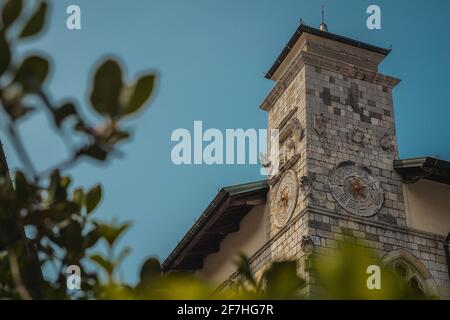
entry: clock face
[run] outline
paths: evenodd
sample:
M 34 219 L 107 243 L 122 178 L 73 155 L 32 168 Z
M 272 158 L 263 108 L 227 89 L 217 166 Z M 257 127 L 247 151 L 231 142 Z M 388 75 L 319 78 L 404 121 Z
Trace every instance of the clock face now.
M 377 213 L 381 208 L 383 204 L 384 198 L 383 192 L 377 179 L 373 177 L 368 169 L 348 162 L 339 165 L 335 168 L 332 171 L 329 178 L 329 186 L 332 195 L 339 205 L 347 211 L 358 216 L 371 216 Z
M 298 193 L 298 189 L 296 175 L 293 171 L 287 171 L 283 176 L 278 187 L 275 199 L 274 208 L 275 215 L 274 216 L 275 225 L 279 228 L 283 227 L 290 219 L 292 215 L 296 205 Z

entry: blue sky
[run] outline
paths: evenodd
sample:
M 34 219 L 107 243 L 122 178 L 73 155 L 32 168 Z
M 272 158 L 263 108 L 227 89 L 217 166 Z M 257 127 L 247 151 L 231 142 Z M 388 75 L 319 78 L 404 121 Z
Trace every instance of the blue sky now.
M 450 47 L 448 39 L 450 2 L 445 0 L 346 1 L 254 0 L 60 0 L 52 2 L 51 19 L 43 36 L 24 45 L 19 52 L 42 51 L 53 57 L 53 69 L 47 90 L 56 103 L 67 97 L 78 102 L 88 115 L 87 98 L 89 81 L 93 67 L 105 55 L 119 56 L 126 67 L 128 79 L 133 79 L 140 71 L 152 69 L 161 74 L 157 93 L 149 109 L 127 124 L 134 129 L 133 140 L 121 147 L 126 156 L 103 165 L 85 161 L 72 172 L 76 185 L 90 186 L 101 181 L 106 189 L 104 200 L 97 214 L 100 219 L 132 220 L 133 226 L 122 240 L 120 245 L 131 245 L 134 251 L 121 267 L 125 278 L 134 282 L 141 262 L 148 256 L 155 255 L 163 258 L 170 252 L 221 187 L 261 179 L 257 165 L 206 166 L 174 166 L 169 155 L 174 144 L 169 139 L 175 128 L 193 128 L 193 120 L 202 120 L 204 128 L 266 128 L 266 113 L 258 107 L 274 83 L 263 77 L 302 19 L 308 25 L 319 26 L 322 2 L 326 4 L 326 22 L 331 32 L 384 47 L 392 46 L 393 51 L 381 66 L 381 72 L 403 79 L 394 92 L 394 104 L 401 158 L 439 154 L 442 159 L 450 160 L 450 91 L 448 54 Z M 65 156 L 65 148 L 44 125 L 45 117 L 39 116 L 21 124 L 21 132 L 37 166 L 42 169 Z M 77 31 L 66 30 L 66 7 L 72 4 L 80 5 L 82 14 L 82 29 Z M 371 31 L 366 28 L 366 8 L 371 4 L 379 4 L 382 14 L 382 30 Z M 4 133 L 0 133 L 12 170 L 20 165 Z

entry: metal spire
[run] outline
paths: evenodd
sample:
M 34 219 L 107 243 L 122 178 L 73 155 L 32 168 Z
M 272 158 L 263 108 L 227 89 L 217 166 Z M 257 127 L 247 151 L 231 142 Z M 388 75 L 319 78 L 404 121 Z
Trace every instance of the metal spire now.
M 324 11 L 325 5 L 322 5 L 322 9 L 321 12 L 322 18 L 321 23 L 319 27 L 320 30 L 323 31 L 327 32 L 328 30 L 328 28 L 324 21 Z

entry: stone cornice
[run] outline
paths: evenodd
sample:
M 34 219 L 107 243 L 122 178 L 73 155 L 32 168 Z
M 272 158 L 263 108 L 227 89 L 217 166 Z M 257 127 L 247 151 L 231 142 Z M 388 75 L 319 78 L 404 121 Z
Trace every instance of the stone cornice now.
M 369 220 L 371 219 L 355 216 L 345 215 L 339 214 L 324 208 L 309 205 L 309 213 L 315 213 L 325 215 L 329 217 L 340 219 L 345 219 L 345 220 L 363 224 L 378 228 L 395 232 L 399 232 L 432 240 L 441 242 L 445 242 L 445 237 L 441 235 L 424 231 L 419 230 L 412 228 L 403 226 L 399 226 L 387 223 L 377 221 Z
M 276 82 L 276 84 L 261 105 L 260 108 L 266 111 L 269 111 L 291 83 L 294 78 L 303 67 L 305 63 L 304 64 L 303 54 L 299 54 L 287 69 L 279 81 Z
M 298 109 L 298 107 L 293 107 L 288 113 L 282 120 L 275 128 L 277 128 L 281 131 L 284 127 L 289 121 L 297 111 Z
M 285 164 L 280 167 L 276 175 L 270 177 L 269 179 L 269 183 L 270 187 L 274 186 L 281 178 L 285 172 L 289 170 L 301 157 L 301 155 L 299 154 L 295 154 L 292 158 L 288 160 Z
M 308 52 L 302 51 L 291 64 L 284 74 L 271 91 L 260 106 L 261 109 L 269 112 L 278 99 L 290 85 L 292 81 L 301 69 L 306 65 L 318 67 L 342 74 L 348 77 L 370 82 L 375 84 L 384 85 L 392 89 L 394 87 L 401 81 L 399 79 L 384 75 L 384 74 L 366 69 L 347 63 L 333 59 Z

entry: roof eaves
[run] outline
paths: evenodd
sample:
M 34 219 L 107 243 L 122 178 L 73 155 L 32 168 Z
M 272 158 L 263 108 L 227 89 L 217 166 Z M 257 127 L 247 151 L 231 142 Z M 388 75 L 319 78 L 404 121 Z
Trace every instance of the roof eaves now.
M 420 158 L 415 158 L 399 160 L 394 160 L 394 169 L 401 175 L 405 182 L 416 182 L 423 178 L 434 181 L 450 185 L 450 162 L 431 157 L 418 157 Z
M 177 261 L 177 260 L 195 239 L 200 236 L 210 220 L 215 218 L 216 213 L 224 211 L 222 207 L 227 205 L 227 203 L 231 203 L 231 198 L 255 194 L 259 192 L 266 192 L 268 188 L 268 182 L 265 180 L 256 182 L 226 187 L 220 189 L 218 193 L 199 218 L 182 239 L 171 253 L 167 257 L 163 263 L 163 269 L 170 270 Z
M 387 56 L 391 51 L 391 49 L 383 48 L 342 36 L 324 31 L 308 26 L 304 24 L 300 24 L 300 25 L 278 57 L 265 76 L 266 79 L 271 79 L 290 52 L 298 40 L 304 32 L 308 33 L 332 40 L 338 41 L 352 46 L 364 49 L 380 54 Z

